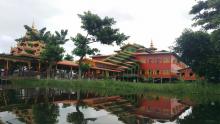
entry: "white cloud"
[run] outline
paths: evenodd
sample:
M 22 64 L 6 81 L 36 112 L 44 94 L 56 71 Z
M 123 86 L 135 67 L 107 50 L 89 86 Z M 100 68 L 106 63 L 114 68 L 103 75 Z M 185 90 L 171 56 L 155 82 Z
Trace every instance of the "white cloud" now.
M 3 35 L 1 36 L 0 34 L 0 53 L 9 53 L 11 48 L 12 47 L 16 45 L 16 43 L 12 37 Z
M 151 39 L 154 41 L 155 47 L 162 49 L 168 49 L 179 35 L 180 35 L 184 28 L 189 28 L 192 22 L 191 19 L 192 18 L 188 13 L 193 5 L 195 4 L 195 0 L 134 0 L 66 0 L 46 0 L 48 1 L 40 0 L 33 0 L 30 2 L 27 0 L 23 0 L 23 2 L 15 2 L 15 0 L 10 0 L 2 2 L 4 0 L 0 0 L 3 4 L 0 8 L 1 11 L 0 14 L 4 13 L 4 18 L 3 20 L 4 24 L 0 24 L 1 28 L 0 31 L 0 35 L 10 35 L 14 39 L 24 34 L 24 30 L 22 25 L 27 24 L 31 24 L 34 17 L 35 18 L 35 22 L 40 29 L 44 26 L 48 27 L 48 30 L 52 30 L 69 29 L 69 36 L 75 36 L 79 32 L 84 32 L 80 28 L 81 25 L 80 20 L 77 15 L 89 10 L 96 13 L 102 17 L 107 16 L 115 18 L 117 22 L 116 27 L 120 29 L 120 31 L 132 37 L 126 42 L 134 43 L 138 43 L 148 47 Z M 102 54 L 107 54 L 114 53 L 112 52 L 120 47 L 117 46 L 109 46 L 97 44 L 94 44 L 91 46 L 100 48 Z M 65 44 L 66 51 L 70 53 L 70 52 L 74 47 L 71 41 Z M 2 50 L 2 44 L 0 44 L 0 50 Z

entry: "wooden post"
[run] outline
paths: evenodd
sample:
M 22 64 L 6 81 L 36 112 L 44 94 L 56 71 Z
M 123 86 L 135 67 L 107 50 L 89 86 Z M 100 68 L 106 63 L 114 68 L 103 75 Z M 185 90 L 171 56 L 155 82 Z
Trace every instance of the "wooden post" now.
M 39 75 L 41 71 L 41 64 L 39 60 L 38 71 Z
M 54 77 L 56 80 L 57 76 L 57 63 L 55 67 Z
M 28 70 L 32 69 L 31 68 L 31 64 L 32 63 L 28 62 Z
M 72 78 L 72 72 L 73 70 L 71 65 L 70 77 L 71 80 Z
M 7 59 L 6 64 L 6 72 L 5 70 L 6 74 L 6 77 L 8 77 L 9 67 L 9 61 Z
M 39 61 L 38 66 L 38 73 L 37 78 L 40 79 L 41 75 L 40 77 L 41 73 L 41 64 L 39 60 L 38 63 Z

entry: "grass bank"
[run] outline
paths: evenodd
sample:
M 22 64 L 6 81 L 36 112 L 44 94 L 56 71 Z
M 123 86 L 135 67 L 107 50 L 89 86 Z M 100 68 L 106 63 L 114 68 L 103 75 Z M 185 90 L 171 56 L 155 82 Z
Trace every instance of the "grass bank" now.
M 51 88 L 56 88 L 68 90 L 80 90 L 96 92 L 103 94 L 115 95 L 120 94 L 130 94 L 139 93 L 156 92 L 160 93 L 177 94 L 215 94 L 220 95 L 220 85 L 218 84 L 202 84 L 197 82 L 197 83 L 182 82 L 172 83 L 157 84 L 149 83 L 137 83 L 125 82 L 110 80 L 57 80 L 29 79 L 11 79 L 13 86 L 20 87 L 30 87 Z

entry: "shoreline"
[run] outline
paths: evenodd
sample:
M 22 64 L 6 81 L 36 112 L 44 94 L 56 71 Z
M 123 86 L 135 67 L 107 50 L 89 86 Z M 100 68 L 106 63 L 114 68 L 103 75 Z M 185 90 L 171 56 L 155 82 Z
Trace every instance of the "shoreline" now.
M 121 93 L 141 93 L 154 92 L 165 93 L 196 94 L 207 94 L 220 95 L 220 85 L 218 84 L 212 84 L 193 82 L 185 82 L 167 83 L 160 84 L 152 83 L 141 83 L 127 82 L 111 80 L 84 80 L 86 79 L 78 80 L 62 80 L 48 79 L 50 80 L 42 79 L 9 79 L 12 83 L 12 85 L 19 86 L 30 87 L 51 88 L 71 89 L 74 90 L 78 89 L 87 90 L 106 90 L 110 92 Z

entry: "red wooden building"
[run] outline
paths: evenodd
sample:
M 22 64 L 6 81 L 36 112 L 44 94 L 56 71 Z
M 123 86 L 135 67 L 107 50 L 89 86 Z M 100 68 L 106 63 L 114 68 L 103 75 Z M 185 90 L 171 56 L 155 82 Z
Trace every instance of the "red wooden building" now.
M 136 44 L 128 44 L 123 46 L 120 50 L 116 51 L 116 54 L 110 55 L 106 55 L 92 56 L 93 60 L 105 61 L 108 62 L 125 67 L 120 76 L 123 77 L 125 76 L 134 78 L 135 77 L 140 79 L 141 78 L 144 80 L 152 79 L 154 83 L 155 82 L 161 82 L 175 80 L 180 78 L 179 75 L 179 70 L 181 70 L 187 68 L 187 65 L 185 64 L 181 61 L 180 60 L 178 55 L 172 52 L 164 51 L 155 51 L 158 50 L 154 47 L 152 41 L 151 44 L 149 48 Z
M 178 56 L 174 53 L 170 52 L 156 52 L 154 53 L 135 53 L 136 59 L 140 61 L 141 73 L 144 77 L 149 78 L 150 78 L 162 81 L 162 80 L 166 80 L 177 79 L 178 77 L 178 70 L 182 69 L 187 67 L 184 63 L 180 61 Z
M 192 69 L 188 67 L 189 68 L 180 69 L 179 71 L 179 75 L 180 79 L 187 81 L 192 81 L 196 80 L 196 75 L 192 70 Z

